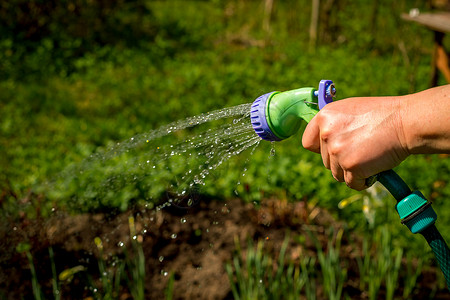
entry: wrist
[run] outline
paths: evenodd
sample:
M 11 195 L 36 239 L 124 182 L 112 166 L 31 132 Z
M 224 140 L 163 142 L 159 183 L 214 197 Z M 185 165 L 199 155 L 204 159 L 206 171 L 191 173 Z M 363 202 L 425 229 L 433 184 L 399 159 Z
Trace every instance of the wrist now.
M 446 153 L 450 150 L 450 124 L 448 116 L 448 112 L 450 107 L 450 84 L 449 86 L 434 88 L 417 93 L 400 97 L 400 112 L 401 126 L 403 131 L 405 146 L 409 154 Z
M 409 154 L 415 153 L 420 146 L 419 140 L 416 134 L 414 127 L 414 122 L 411 118 L 411 99 L 410 95 L 406 95 L 408 96 L 403 96 L 399 97 L 399 136 L 401 137 L 403 148 L 404 146 L 405 151 Z

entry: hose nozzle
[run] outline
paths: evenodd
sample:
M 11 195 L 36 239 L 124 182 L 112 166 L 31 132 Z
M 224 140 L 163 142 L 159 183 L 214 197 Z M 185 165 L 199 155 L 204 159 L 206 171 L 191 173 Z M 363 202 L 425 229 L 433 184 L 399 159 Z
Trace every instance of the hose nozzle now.
M 252 125 L 255 131 L 262 139 L 270 141 L 279 141 L 288 138 L 297 132 L 303 120 L 309 122 L 317 113 L 322 107 L 331 102 L 336 92 L 333 82 L 329 80 L 322 80 L 319 85 L 319 90 L 310 87 L 297 89 L 283 92 L 273 92 L 265 94 L 257 98 L 253 103 L 251 109 L 251 119 Z

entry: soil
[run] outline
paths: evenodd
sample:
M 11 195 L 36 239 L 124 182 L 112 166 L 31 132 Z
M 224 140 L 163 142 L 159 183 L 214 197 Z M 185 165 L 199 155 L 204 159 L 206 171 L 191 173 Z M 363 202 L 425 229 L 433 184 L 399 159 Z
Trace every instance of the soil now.
M 304 202 L 289 203 L 285 200 L 264 200 L 259 207 L 236 199 L 226 202 L 205 200 L 186 210 L 173 208 L 160 210 L 135 210 L 113 215 L 103 214 L 86 214 L 71 216 L 61 213 L 45 220 L 31 220 L 24 218 L 20 221 L 8 222 L 0 228 L 5 243 L 1 246 L 2 253 L 0 260 L 0 298 L 11 299 L 33 299 L 30 265 L 25 254 L 17 252 L 15 247 L 20 242 L 28 242 L 31 246 L 31 252 L 40 286 L 48 298 L 52 299 L 52 272 L 48 249 L 53 248 L 57 275 L 80 265 L 82 270 L 60 284 L 61 299 L 95 299 L 95 290 L 86 287 L 99 284 L 99 261 L 103 261 L 112 269 L 120 260 L 133 255 L 133 235 L 136 242 L 141 243 L 145 258 L 145 291 L 147 299 L 164 299 L 170 279 L 173 279 L 173 299 L 233 299 L 224 264 L 231 260 L 238 244 L 245 250 L 249 241 L 263 240 L 266 251 L 276 256 L 287 234 L 291 237 L 304 236 L 304 242 L 300 243 L 291 238 L 287 251 L 289 260 L 296 261 L 303 255 L 315 255 L 316 247 L 306 232 L 312 232 L 325 247 L 331 232 L 344 231 L 340 255 L 350 260 L 347 281 L 343 290 L 353 299 L 368 299 L 367 293 L 359 290 L 358 270 L 355 257 L 360 255 L 360 238 L 346 229 L 346 224 L 337 221 L 325 210 L 318 207 L 310 207 Z M 436 271 L 428 268 L 418 279 L 419 288 L 414 295 L 413 299 L 450 299 L 447 289 L 436 289 Z M 132 299 L 131 291 L 124 284 L 117 299 Z M 130 233 L 130 217 L 133 217 L 136 233 Z M 318 299 L 325 299 L 319 283 L 317 289 Z M 96 237 L 102 239 L 101 247 L 95 243 Z

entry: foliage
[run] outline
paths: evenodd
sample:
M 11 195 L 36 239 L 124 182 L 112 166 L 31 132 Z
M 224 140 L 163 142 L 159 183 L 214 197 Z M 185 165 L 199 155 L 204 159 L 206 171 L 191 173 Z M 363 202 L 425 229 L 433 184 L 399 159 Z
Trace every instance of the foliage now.
M 315 262 L 307 258 L 301 262 L 301 268 L 297 265 L 291 262 L 287 263 L 285 257 L 289 239 L 286 238 L 281 248 L 276 261 L 267 253 L 263 250 L 264 243 L 260 240 L 255 248 L 250 240 L 245 255 L 240 248 L 239 242 L 236 245 L 237 252 L 233 259 L 232 263 L 228 263 L 225 267 L 229 278 L 234 299 L 277 299 L 281 298 L 286 299 L 297 299 L 306 284 L 309 283 L 308 273 Z
M 144 1 L 95 1 L 75 0 L 53 1 L 32 1 L 17 0 L 0 3 L 0 31 L 1 39 L 0 43 L 2 59 L 0 78 L 19 78 L 28 77 L 30 72 L 39 76 L 44 68 L 51 73 L 66 74 L 74 69 L 73 61 L 109 44 L 120 47 L 134 47 L 139 45 L 142 40 L 152 39 L 155 35 L 156 28 L 151 22 L 151 12 L 146 6 Z
M 183 164 L 160 171 L 139 181 L 132 180 L 136 168 L 126 166 L 126 161 L 134 159 L 126 153 L 109 161 L 107 166 L 93 164 L 91 175 L 70 173 L 88 162 L 91 155 L 106 153 L 119 142 L 126 142 L 137 134 L 149 132 L 173 121 L 224 107 L 248 103 L 264 92 L 316 85 L 321 78 L 333 78 L 338 89 L 338 98 L 366 95 L 399 95 L 427 88 L 432 36 L 422 27 L 400 21 L 398 15 L 417 3 L 410 1 L 380 1 L 377 13 L 367 1 L 340 1 L 330 18 L 320 22 L 319 29 L 334 28 L 310 51 L 308 40 L 311 1 L 278 1 L 272 13 L 271 30 L 264 31 L 260 17 L 265 12 L 261 1 L 93 1 L 71 0 L 51 2 L 14 0 L 0 4 L 0 148 L 0 179 L 2 214 L 14 216 L 24 212 L 32 216 L 49 215 L 54 207 L 67 209 L 73 212 L 100 210 L 124 210 L 135 204 L 156 206 L 165 199 L 175 176 L 184 173 Z M 248 151 L 227 162 L 205 180 L 205 186 L 193 193 L 224 199 L 237 196 L 256 203 L 263 197 L 285 197 L 293 201 L 307 199 L 329 208 L 355 228 L 365 228 L 364 202 L 358 201 L 341 210 L 336 209 L 339 201 L 358 194 L 333 180 L 328 171 L 322 167 L 320 156 L 300 149 L 300 134 L 277 145 L 262 144 L 252 152 Z M 450 218 L 450 211 L 442 199 L 450 198 L 450 160 L 439 156 L 410 157 L 396 171 L 415 189 L 419 189 L 433 202 L 441 220 Z M 401 240 L 410 233 L 400 226 L 389 197 L 380 206 L 373 224 L 391 223 L 391 232 Z M 208 128 L 179 131 L 162 144 L 173 145 Z M 59 186 L 68 171 L 75 183 Z M 412 250 L 423 249 L 423 242 L 416 239 L 410 244 Z M 441 234 L 449 237 L 449 231 L 444 229 Z M 275 156 L 270 154 L 274 146 Z
M 359 273 L 359 292 L 370 299 L 378 299 L 382 295 L 387 299 L 409 299 L 413 292 L 418 273 L 422 271 L 422 258 L 417 263 L 417 267 L 411 272 L 410 267 L 414 262 L 411 256 L 407 256 L 407 261 L 402 262 L 403 248 L 392 248 L 393 239 L 386 226 L 375 229 L 373 236 L 365 236 L 363 251 L 354 255 L 341 255 L 341 240 L 344 232 L 341 228 L 337 233 L 329 232 L 334 238 L 330 238 L 324 248 L 311 232 L 307 235 L 315 242 L 316 251 L 315 256 L 309 256 L 307 251 L 302 251 L 303 255 L 295 263 L 286 258 L 286 248 L 290 237 L 286 238 L 277 256 L 278 260 L 264 248 L 264 243 L 260 240 L 256 247 L 250 241 L 246 252 L 242 251 L 240 245 L 236 243 L 236 253 L 231 261 L 226 266 L 234 299 L 298 299 L 299 295 L 303 295 L 308 299 L 316 299 L 323 292 L 326 299 L 348 299 L 350 290 L 353 295 L 357 294 L 355 287 L 351 286 L 346 277 L 350 265 L 354 265 L 353 258 L 357 261 Z M 316 280 L 320 280 L 322 289 L 316 289 Z M 403 282 L 407 283 L 407 288 L 404 288 L 402 293 Z M 402 268 L 405 263 L 407 268 Z

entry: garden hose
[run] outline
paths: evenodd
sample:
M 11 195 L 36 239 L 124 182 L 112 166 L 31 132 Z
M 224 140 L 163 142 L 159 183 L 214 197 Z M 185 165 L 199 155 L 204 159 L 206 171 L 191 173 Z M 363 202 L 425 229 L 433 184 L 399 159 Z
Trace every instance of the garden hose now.
M 333 82 L 329 80 L 321 80 L 318 89 L 310 88 L 303 88 L 282 92 L 270 92 L 259 97 L 252 103 L 250 119 L 254 130 L 262 139 L 270 141 L 281 141 L 295 134 L 301 126 L 302 120 L 308 122 L 327 104 L 333 101 L 336 91 Z M 429 201 L 418 191 L 412 192 L 408 186 L 394 170 L 387 170 L 365 180 L 368 187 L 377 180 L 390 192 L 397 201 L 396 208 L 402 223 L 406 225 L 412 233 L 419 233 L 424 236 L 431 248 L 445 277 L 447 286 L 450 290 L 450 251 L 444 239 L 435 226 L 437 216 Z

